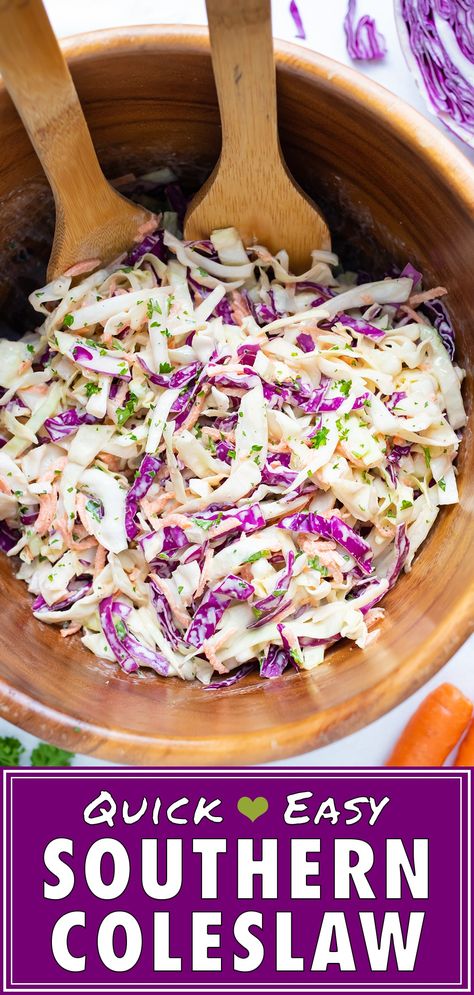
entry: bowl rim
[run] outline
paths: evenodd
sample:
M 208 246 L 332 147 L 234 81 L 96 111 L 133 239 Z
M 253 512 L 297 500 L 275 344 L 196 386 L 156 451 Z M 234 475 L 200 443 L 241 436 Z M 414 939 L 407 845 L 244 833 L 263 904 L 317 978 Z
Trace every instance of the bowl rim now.
M 245 758 L 253 757 L 255 762 L 301 754 L 365 726 L 394 707 L 423 684 L 441 668 L 474 630 L 474 574 L 460 601 L 445 623 L 442 645 L 437 631 L 432 633 L 417 652 L 395 671 L 380 680 L 370 688 L 323 712 L 314 712 L 309 717 L 270 729 L 245 734 Z M 71 750 L 132 765 L 152 765 L 158 762 L 168 765 L 241 765 L 242 741 L 238 734 L 181 739 L 141 733 L 81 721 L 65 711 L 47 706 L 29 694 L 19 691 L 4 678 L 0 678 L 0 715 L 29 732 L 42 737 L 54 730 L 55 743 Z M 390 119 L 391 126 L 402 142 L 411 145 L 442 178 L 468 212 L 474 214 L 474 167 L 453 142 L 419 112 L 384 87 L 350 67 L 298 45 L 275 39 L 276 69 L 288 70 L 301 78 L 315 77 L 334 86 L 353 101 L 368 103 L 375 115 Z M 194 25 L 136 25 L 76 34 L 61 40 L 61 46 L 70 65 L 113 51 L 135 52 L 180 50 L 184 52 L 209 53 L 208 28 Z M 5 89 L 0 77 L 0 94 Z

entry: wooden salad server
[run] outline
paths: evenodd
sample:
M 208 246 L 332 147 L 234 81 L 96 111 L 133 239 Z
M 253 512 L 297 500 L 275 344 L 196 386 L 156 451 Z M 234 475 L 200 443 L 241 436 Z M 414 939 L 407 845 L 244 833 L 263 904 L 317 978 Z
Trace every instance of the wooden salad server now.
M 327 225 L 315 205 L 302 191 L 291 175 L 284 161 L 278 137 L 276 81 L 272 33 L 270 0 L 206 0 L 214 73 L 218 96 L 222 128 L 222 147 L 219 161 L 211 176 L 191 202 L 185 220 L 185 237 L 192 240 L 206 238 L 214 228 L 237 226 L 246 246 L 256 242 L 268 247 L 272 253 L 284 248 L 288 251 L 291 269 L 295 272 L 302 272 L 309 267 L 311 249 L 330 249 L 330 235 Z
M 72 266 L 89 260 L 95 263 L 90 269 L 109 262 L 156 226 L 152 213 L 120 196 L 109 184 L 102 173 L 71 75 L 41 0 L 5 0 L 0 5 L 0 69 L 7 89 L 23 122 L 53 191 L 56 211 L 56 224 L 48 271 L 48 280 L 54 279 Z

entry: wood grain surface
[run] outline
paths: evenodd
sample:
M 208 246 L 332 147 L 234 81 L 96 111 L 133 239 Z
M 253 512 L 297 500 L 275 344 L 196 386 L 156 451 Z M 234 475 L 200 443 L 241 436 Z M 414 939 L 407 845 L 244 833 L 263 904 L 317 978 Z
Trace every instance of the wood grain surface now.
M 1 606 L 0 711 L 4 717 L 45 739 L 77 751 L 132 764 L 245 764 L 298 754 L 355 730 L 385 712 L 426 681 L 447 660 L 474 629 L 474 450 L 472 435 L 474 285 L 471 277 L 474 254 L 474 173 L 464 157 L 426 121 L 391 94 L 351 70 L 309 52 L 278 43 L 277 82 L 280 133 L 285 156 L 297 180 L 320 203 L 330 224 L 336 249 L 347 263 L 383 275 L 391 264 L 410 260 L 426 273 L 426 282 L 449 287 L 449 307 L 457 328 L 458 355 L 467 372 L 465 395 L 469 417 L 459 457 L 460 506 L 444 509 L 409 573 L 383 601 L 387 610 L 379 639 L 365 651 L 342 644 L 328 654 L 327 663 L 310 673 L 289 672 L 273 682 L 250 677 L 228 690 L 207 693 L 200 685 L 152 676 L 126 676 L 114 665 L 96 660 L 74 636 L 65 643 L 57 629 L 38 623 L 31 614 L 31 599 L 3 556 L 0 563 Z M 136 28 L 100 33 L 67 43 L 71 69 L 102 166 L 110 178 L 167 164 L 180 171 L 189 189 L 196 189 L 216 164 L 220 148 L 219 116 L 206 31 L 183 28 Z M 8 96 L 0 94 L 0 214 L 2 221 L 0 302 L 10 328 L 25 319 L 17 305 L 27 288 L 40 281 L 48 253 L 52 205 L 40 167 Z
M 48 279 L 54 279 L 77 262 L 98 259 L 106 264 L 129 247 L 137 237 L 140 227 L 150 221 L 151 214 L 122 197 L 107 182 L 100 167 L 70 73 L 41 0 L 4 0 L 0 5 L 0 71 L 50 183 L 55 200 L 56 222 L 48 270 Z
M 190 239 L 207 238 L 212 230 L 234 225 L 237 218 L 240 232 L 246 244 L 261 243 L 275 253 L 284 248 L 288 251 L 292 272 L 302 273 L 311 266 L 311 250 L 317 248 L 330 249 L 331 243 L 329 231 L 321 215 L 293 179 L 282 156 L 278 133 L 275 66 L 273 47 L 270 0 L 206 0 L 214 76 L 216 82 L 222 129 L 222 147 L 218 163 L 211 176 L 191 202 L 185 220 L 185 238 Z

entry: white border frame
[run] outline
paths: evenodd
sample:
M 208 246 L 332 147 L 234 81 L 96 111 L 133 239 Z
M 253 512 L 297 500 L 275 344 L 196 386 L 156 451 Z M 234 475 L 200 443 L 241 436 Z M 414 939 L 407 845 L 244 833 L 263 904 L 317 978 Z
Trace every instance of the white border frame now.
M 464 929 L 460 929 L 460 982 L 436 986 L 401 983 L 395 987 L 389 983 L 370 986 L 369 993 L 439 993 L 450 992 L 471 993 L 472 943 L 471 917 L 472 911 L 471 862 L 472 858 L 471 793 L 471 770 L 446 769 L 442 774 L 430 769 L 408 768 L 402 772 L 384 772 L 382 768 L 308 768 L 288 767 L 271 770 L 264 768 L 125 768 L 76 768 L 66 774 L 60 769 L 46 773 L 42 769 L 40 778 L 59 780 L 79 776 L 84 780 L 102 780 L 106 779 L 137 780 L 158 777 L 172 779 L 179 775 L 181 780 L 195 780 L 205 775 L 231 780 L 245 774 L 246 782 L 264 778 L 282 780 L 292 775 L 303 777 L 309 782 L 313 780 L 358 779 L 368 775 L 372 781 L 382 780 L 427 779 L 453 779 L 459 783 L 460 845 L 460 921 L 463 926 L 463 899 L 467 899 L 467 987 L 463 986 L 462 974 Z M 3 828 L 2 851 L 3 874 L 2 889 L 3 922 L 2 927 L 3 955 L 3 993 L 10 993 L 75 993 L 79 995 L 116 992 L 135 993 L 160 992 L 164 994 L 191 995 L 197 992 L 209 992 L 209 983 L 199 982 L 194 985 L 164 982 L 161 987 L 157 982 L 131 986 L 116 979 L 112 982 L 97 985 L 80 982 L 64 985 L 38 982 L 34 987 L 23 987 L 7 978 L 7 949 L 10 948 L 10 968 L 12 964 L 12 911 L 13 894 L 10 887 L 10 915 L 7 921 L 7 884 L 11 884 L 13 844 L 12 824 L 13 810 L 13 784 L 18 778 L 29 779 L 37 777 L 40 772 L 34 774 L 27 768 L 12 769 L 4 768 L 2 772 L 3 790 Z M 368 995 L 368 984 L 359 982 L 352 985 L 329 984 L 322 979 L 320 985 L 317 981 L 305 982 L 288 987 L 287 983 L 255 983 L 238 986 L 234 984 L 212 985 L 213 991 L 227 995 L 249 995 L 250 991 L 264 995 L 283 995 L 300 992 L 325 992 L 337 995 L 350 995 L 353 991 Z M 463 821 L 465 817 L 467 825 L 467 850 L 465 867 L 462 840 Z M 467 786 L 468 812 L 463 814 L 462 784 Z M 7 867 L 7 837 L 10 844 L 10 861 Z M 7 835 L 7 806 L 10 814 L 9 832 Z M 10 789 L 7 798 L 7 784 Z

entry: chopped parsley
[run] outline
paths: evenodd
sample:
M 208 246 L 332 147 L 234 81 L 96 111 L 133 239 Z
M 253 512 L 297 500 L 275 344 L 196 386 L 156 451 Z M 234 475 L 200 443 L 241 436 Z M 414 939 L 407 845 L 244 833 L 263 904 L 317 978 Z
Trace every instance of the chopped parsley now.
M 119 407 L 116 412 L 118 425 L 123 426 L 130 416 L 134 413 L 138 400 L 137 396 L 132 392 L 130 392 L 127 402 L 123 407 Z
M 119 620 L 115 622 L 115 627 L 116 633 L 119 639 L 124 639 L 127 635 L 127 630 L 123 620 L 119 619 Z
M 63 324 L 67 326 L 68 327 L 72 326 L 74 322 L 74 316 L 69 313 L 64 316 L 63 320 Z
M 271 550 L 261 550 L 256 552 L 243 561 L 243 564 L 250 564 L 254 563 L 263 558 L 267 559 L 271 554 Z
M 442 490 L 443 492 L 446 491 L 446 483 L 444 477 L 438 481 L 438 485 Z
M 53 745 L 44 743 L 39 743 L 33 750 L 31 756 L 30 765 L 36 767 L 70 767 L 70 762 L 74 754 Z
M 322 446 L 326 445 L 329 432 L 329 428 L 323 427 L 316 432 L 316 434 L 310 439 L 311 448 L 318 449 Z
M 401 504 L 401 509 L 402 511 L 407 509 L 413 506 L 413 502 L 407 500 L 403 500 Z
M 347 440 L 349 433 L 349 428 L 343 426 L 342 418 L 336 419 L 336 425 L 339 435 L 340 440 L 344 441 Z M 347 419 L 347 415 L 343 417 Z
M 101 392 L 101 386 L 96 383 L 91 382 L 86 384 L 85 391 L 87 397 L 89 398 L 97 393 Z
M 329 572 L 326 566 L 322 565 L 318 556 L 313 556 L 315 557 L 308 558 L 308 564 L 310 568 L 317 571 L 324 577 L 328 576 Z
M 162 309 L 157 301 L 152 301 L 150 298 L 147 303 L 147 316 L 150 320 L 154 313 L 162 314 Z
M 7 736 L 3 737 L 0 737 L 0 766 L 5 767 L 15 767 L 19 766 L 20 757 L 25 751 L 20 741 L 14 737 Z

